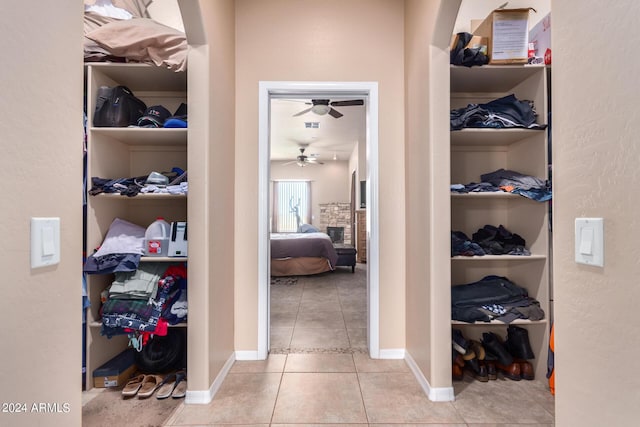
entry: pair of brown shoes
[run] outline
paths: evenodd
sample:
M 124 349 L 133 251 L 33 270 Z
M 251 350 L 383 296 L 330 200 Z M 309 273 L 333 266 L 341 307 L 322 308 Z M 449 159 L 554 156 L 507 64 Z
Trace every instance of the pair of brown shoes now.
M 514 362 L 508 365 L 503 365 L 497 362 L 496 365 L 497 369 L 502 372 L 504 376 L 512 380 L 517 381 L 522 379 L 527 380 L 534 380 L 534 374 L 533 367 L 531 363 L 525 360 L 521 359 L 514 359 Z

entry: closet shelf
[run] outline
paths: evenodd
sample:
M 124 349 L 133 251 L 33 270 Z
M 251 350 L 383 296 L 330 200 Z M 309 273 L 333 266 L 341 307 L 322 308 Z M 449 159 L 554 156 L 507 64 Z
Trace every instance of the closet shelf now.
M 164 67 L 159 67 L 154 65 L 141 63 L 122 63 L 93 62 L 85 64 L 85 67 L 89 67 L 100 72 L 104 76 L 112 80 L 114 84 L 123 84 L 133 90 L 137 96 L 138 92 L 147 91 L 176 92 L 186 93 L 187 77 L 187 72 L 175 72 Z
M 142 262 L 168 262 L 166 263 L 175 262 L 186 262 L 188 259 L 188 257 L 158 257 L 148 256 L 144 256 L 139 260 Z
M 457 326 L 498 326 L 521 325 L 543 325 L 548 323 L 547 319 L 537 320 L 539 321 L 534 321 L 526 319 L 517 319 L 509 323 L 505 323 L 497 320 L 493 320 L 489 322 L 477 321 L 473 323 L 469 323 L 455 320 L 451 320 L 451 324 Z
M 182 146 L 186 147 L 187 141 L 187 128 L 149 128 L 127 127 L 91 127 L 90 129 L 93 134 L 100 135 L 116 139 L 125 145 L 134 146 Z
M 101 199 L 107 199 L 126 200 L 130 201 L 135 200 L 143 200 L 160 199 L 164 200 L 177 199 L 185 199 L 186 201 L 187 195 L 185 194 L 180 194 L 158 193 L 140 193 L 137 195 L 132 197 L 124 196 L 118 193 L 102 193 L 91 197 Z
M 533 254 L 528 256 L 508 255 L 495 255 L 473 256 L 455 256 L 451 257 L 451 261 L 476 262 L 503 261 L 531 261 L 546 260 L 548 256 L 540 254 Z
M 519 128 L 493 129 L 484 128 L 467 128 L 450 132 L 450 140 L 452 146 L 508 146 L 515 143 L 532 136 L 541 135 L 546 130 Z
M 509 91 L 523 81 L 539 73 L 544 66 L 502 65 L 493 66 L 487 65 L 478 67 L 452 66 L 450 70 L 451 72 L 451 93 L 457 93 L 461 92 L 472 93 L 478 92 L 487 93 L 504 93 Z
M 517 194 L 505 192 L 482 192 L 464 193 L 460 193 L 452 192 L 450 196 L 454 199 L 514 199 L 531 200 Z
M 169 324 L 168 327 L 171 328 L 186 328 L 188 325 L 187 321 L 182 323 L 179 323 L 175 325 L 173 325 Z M 102 327 L 102 323 L 98 321 L 92 321 L 94 322 L 89 322 L 88 326 L 91 328 L 100 328 Z

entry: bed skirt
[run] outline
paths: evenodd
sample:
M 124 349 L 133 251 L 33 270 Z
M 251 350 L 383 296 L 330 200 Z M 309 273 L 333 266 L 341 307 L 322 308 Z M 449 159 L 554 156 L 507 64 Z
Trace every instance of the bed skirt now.
M 295 258 L 271 259 L 271 276 L 286 276 L 309 275 L 322 273 L 332 270 L 329 262 L 326 258 L 320 257 L 299 257 Z

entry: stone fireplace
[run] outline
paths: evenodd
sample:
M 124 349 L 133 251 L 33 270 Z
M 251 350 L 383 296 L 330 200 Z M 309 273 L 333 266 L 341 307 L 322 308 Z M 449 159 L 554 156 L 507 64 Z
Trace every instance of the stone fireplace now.
M 351 244 L 352 240 L 351 213 L 351 207 L 349 202 L 335 202 L 329 203 L 319 204 L 320 210 L 320 220 L 318 228 L 322 232 L 328 233 L 327 227 L 342 227 L 344 230 L 344 243 Z

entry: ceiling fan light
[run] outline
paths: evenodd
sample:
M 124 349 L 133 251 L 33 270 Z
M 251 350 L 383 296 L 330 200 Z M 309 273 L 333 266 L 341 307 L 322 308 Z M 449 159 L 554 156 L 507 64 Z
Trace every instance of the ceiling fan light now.
M 316 114 L 321 115 L 325 115 L 330 111 L 331 107 L 327 105 L 323 104 L 316 104 L 310 109 Z
M 307 162 L 301 161 L 297 161 L 297 165 L 301 167 L 305 167 L 306 163 Z

